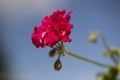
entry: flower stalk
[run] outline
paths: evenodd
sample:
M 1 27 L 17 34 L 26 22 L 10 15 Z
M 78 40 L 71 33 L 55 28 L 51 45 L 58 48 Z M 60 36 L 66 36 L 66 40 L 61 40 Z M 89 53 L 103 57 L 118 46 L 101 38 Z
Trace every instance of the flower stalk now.
M 104 68 L 109 67 L 111 66 L 105 64 L 99 63 L 95 61 L 91 60 L 87 58 L 85 58 L 81 56 L 79 56 L 70 52 L 66 51 L 66 54 L 76 58 L 82 60 L 96 65 L 102 67 L 106 67 Z
M 98 34 L 101 38 L 103 44 L 107 51 L 110 51 L 110 49 L 109 45 L 108 45 L 106 40 L 104 36 L 101 32 L 97 32 L 97 36 Z

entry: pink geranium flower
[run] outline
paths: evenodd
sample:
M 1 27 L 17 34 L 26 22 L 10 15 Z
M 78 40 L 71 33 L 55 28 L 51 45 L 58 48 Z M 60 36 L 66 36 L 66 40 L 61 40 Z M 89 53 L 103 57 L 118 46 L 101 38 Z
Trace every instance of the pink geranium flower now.
M 73 25 L 69 23 L 71 12 L 67 12 L 69 13 L 65 14 L 66 13 L 65 10 L 55 10 L 57 11 L 53 12 L 53 14 L 49 16 L 45 16 L 42 21 L 42 24 L 41 25 L 34 28 L 34 32 L 32 34 L 32 43 L 38 48 L 40 47 L 45 48 L 43 47 L 48 46 L 52 47 L 57 43 L 60 41 L 63 42 L 71 42 L 71 40 L 69 36 L 71 32 L 72 26 Z

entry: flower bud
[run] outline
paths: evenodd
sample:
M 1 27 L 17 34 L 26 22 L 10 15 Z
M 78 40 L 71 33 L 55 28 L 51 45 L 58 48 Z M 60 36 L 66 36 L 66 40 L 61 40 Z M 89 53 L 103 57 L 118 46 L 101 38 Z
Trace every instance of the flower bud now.
M 57 72 L 58 71 L 62 68 L 62 64 L 60 60 L 61 59 L 57 59 L 55 63 L 54 64 L 54 68 Z
M 96 32 L 92 32 L 89 37 L 89 42 L 94 43 L 97 41 L 97 33 Z
M 56 53 L 56 49 L 52 49 L 51 51 L 50 49 L 49 55 L 50 57 L 54 57 Z

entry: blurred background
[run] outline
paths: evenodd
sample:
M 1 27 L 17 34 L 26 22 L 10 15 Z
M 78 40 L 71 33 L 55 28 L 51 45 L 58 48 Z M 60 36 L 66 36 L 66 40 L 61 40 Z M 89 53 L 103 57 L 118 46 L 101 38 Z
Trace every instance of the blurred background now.
M 108 43 L 111 47 L 120 47 L 120 36 L 119 38 L 120 32 L 120 0 L 0 0 L 0 80 L 11 80 L 9 79 L 16 80 L 96 80 L 96 77 L 97 73 L 101 72 L 105 72 L 106 69 L 93 65 L 83 61 L 78 60 L 67 55 L 61 58 L 63 66 L 62 70 L 58 72 L 53 69 L 53 65 L 57 57 L 55 57 L 51 59 L 48 55 L 48 53 L 50 49 L 49 47 L 43 48 L 45 49 L 40 48 L 38 49 L 32 44 L 31 39 L 31 33 L 33 32 L 34 26 L 40 25 L 41 21 L 44 16 L 52 14 L 53 11 L 59 9 L 64 9 L 67 11 L 73 11 L 71 19 L 71 23 L 75 26 L 74 27 L 71 34 L 72 42 L 70 43 L 66 43 L 65 45 L 68 50 L 77 54 L 94 60 L 102 63 L 109 64 L 113 64 L 113 62 L 108 59 L 103 57 L 101 53 L 105 51 L 105 49 L 101 42 L 100 38 L 98 36 L 98 42 L 95 44 L 91 44 L 88 42 L 88 38 L 91 31 L 98 30 L 104 33 L 104 37 L 105 36 Z

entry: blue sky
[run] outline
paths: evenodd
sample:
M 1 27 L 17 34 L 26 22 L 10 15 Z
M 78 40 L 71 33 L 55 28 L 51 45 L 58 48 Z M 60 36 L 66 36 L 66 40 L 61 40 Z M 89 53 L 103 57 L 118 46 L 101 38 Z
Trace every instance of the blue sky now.
M 105 72 L 105 69 L 88 63 L 83 61 L 81 61 L 66 55 L 65 56 L 61 58 L 63 66 L 62 70 L 58 72 L 53 69 L 53 65 L 57 57 L 51 58 L 47 55 L 50 49 L 49 47 L 44 48 L 38 48 L 40 49 L 35 48 L 31 42 L 31 33 L 33 32 L 34 26 L 42 24 L 41 23 L 41 21 L 44 16 L 49 15 L 55 10 L 60 9 L 64 9 L 67 11 L 73 11 L 71 19 L 71 22 L 74 26 L 73 31 L 72 29 L 71 37 L 73 41 L 70 43 L 66 43 L 65 45 L 68 50 L 82 56 L 84 56 L 99 62 L 109 64 L 114 64 L 108 59 L 103 58 L 101 54 L 105 49 L 101 42 L 100 38 L 98 36 L 98 41 L 97 43 L 92 45 L 88 42 L 88 38 L 91 31 L 97 30 L 103 32 L 106 39 L 111 47 L 120 47 L 120 36 L 119 38 L 120 32 L 120 1 L 118 0 L 1 0 L 0 3 L 0 19 L 2 26 L 0 26 L 0 34 L 2 34 L 1 38 L 2 38 L 5 48 L 5 49 L 8 53 L 7 54 L 11 59 L 11 69 L 13 73 L 11 74 L 18 80 L 96 80 L 96 77 L 97 73 L 101 72 Z

